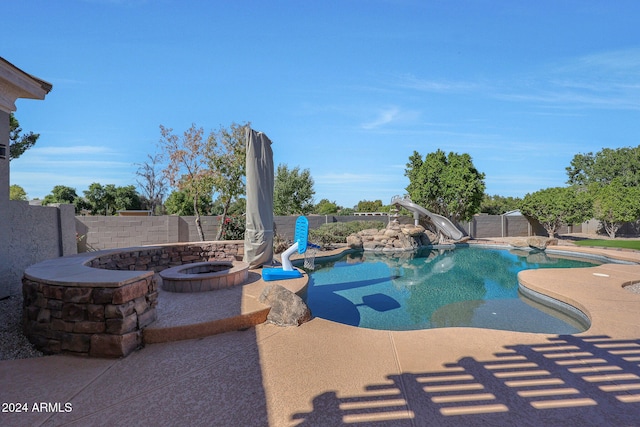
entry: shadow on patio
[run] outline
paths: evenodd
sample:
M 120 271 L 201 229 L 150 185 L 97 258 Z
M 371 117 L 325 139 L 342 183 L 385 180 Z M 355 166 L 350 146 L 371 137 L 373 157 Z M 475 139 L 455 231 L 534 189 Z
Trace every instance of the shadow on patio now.
M 339 397 L 333 390 L 314 397 L 312 412 L 293 414 L 292 419 L 297 426 L 322 426 L 354 424 L 401 426 L 406 425 L 470 426 L 487 425 L 543 425 L 547 426 L 586 425 L 640 425 L 640 339 L 615 340 L 607 336 L 578 336 L 564 335 L 548 339 L 540 344 L 504 346 L 505 351 L 494 355 L 490 360 L 477 360 L 471 357 L 464 357 L 455 362 L 445 364 L 442 370 L 419 373 L 407 373 L 386 376 L 390 382 L 365 386 L 365 394 Z

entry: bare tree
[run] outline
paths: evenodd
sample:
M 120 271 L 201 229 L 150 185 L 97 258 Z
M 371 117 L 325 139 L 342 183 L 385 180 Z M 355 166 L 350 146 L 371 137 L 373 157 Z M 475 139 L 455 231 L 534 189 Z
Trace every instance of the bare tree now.
M 140 178 L 136 180 L 144 196 L 148 201 L 152 214 L 156 214 L 159 207 L 161 207 L 167 191 L 167 178 L 159 168 L 162 158 L 161 154 L 148 155 L 148 161 L 137 165 L 139 167 L 135 174 Z
M 212 194 L 212 173 L 207 167 L 207 162 L 203 154 L 206 148 L 206 142 L 203 137 L 204 133 L 203 128 L 199 128 L 193 123 L 190 128 L 183 133 L 182 137 L 173 134 L 173 129 L 160 125 L 161 137 L 159 144 L 162 150 L 163 159 L 167 160 L 167 165 L 163 171 L 171 186 L 187 192 L 193 200 L 196 228 L 201 241 L 205 240 L 200 218 L 197 201 L 201 194 Z

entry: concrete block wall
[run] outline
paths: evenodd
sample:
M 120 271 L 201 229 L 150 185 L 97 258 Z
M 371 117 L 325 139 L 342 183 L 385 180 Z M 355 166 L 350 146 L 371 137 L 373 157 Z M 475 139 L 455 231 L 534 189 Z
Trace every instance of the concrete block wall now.
M 530 221 L 524 216 L 479 215 L 474 217 L 471 222 L 460 224 L 467 234 L 475 238 L 516 237 L 523 237 L 535 235 L 540 236 L 546 236 L 547 232 L 541 224 L 536 221 Z M 559 230 L 559 234 L 574 233 L 578 233 L 582 232 L 582 224 L 570 226 L 562 226 Z
M 635 222 L 627 223 L 623 224 L 617 232 L 615 237 L 636 237 L 640 236 L 640 220 Z M 598 220 L 593 219 L 584 223 L 582 228 L 582 232 L 588 234 L 599 234 L 606 235 L 606 232 Z
M 184 216 L 179 218 L 179 242 L 197 241 L 200 241 L 195 223 L 195 216 Z M 205 240 L 210 241 L 215 240 L 218 230 L 219 216 L 201 216 L 201 223 L 205 239 Z
M 195 225 L 195 217 L 191 216 L 182 217 L 176 216 L 139 217 L 101 216 L 77 216 L 75 222 L 76 229 L 80 239 L 78 247 L 80 252 L 180 242 L 196 242 L 200 240 Z M 344 222 L 366 220 L 388 222 L 388 217 L 330 216 L 308 216 L 310 229 L 314 229 L 328 222 Z M 284 238 L 292 240 L 295 232 L 295 222 L 299 216 L 275 216 L 274 221 L 277 233 Z M 200 218 L 206 241 L 214 241 L 217 234 L 219 216 L 204 216 Z M 401 216 L 400 220 L 412 222 L 411 218 Z
M 155 217 L 79 216 L 76 220 L 76 228 L 79 235 L 85 237 L 80 241 L 79 252 L 87 251 L 183 242 L 196 242 L 200 240 L 196 230 L 194 217 L 162 216 Z M 474 238 L 521 237 L 532 235 L 546 236 L 546 231 L 539 223 L 530 223 L 524 216 L 503 216 L 477 215 L 472 221 L 458 224 L 458 227 Z M 388 223 L 390 217 L 382 216 L 355 216 L 313 215 L 307 217 L 310 229 L 315 229 L 326 223 L 360 221 L 375 221 Z M 274 216 L 274 223 L 277 235 L 286 240 L 292 240 L 295 232 L 295 222 L 299 216 Z M 219 217 L 215 216 L 202 216 L 201 220 L 206 240 L 211 241 L 215 239 Z M 565 227 L 561 228 L 560 233 L 575 232 L 582 232 L 582 225 L 577 225 L 569 228 Z M 413 217 L 401 216 L 397 220 L 402 223 L 413 223 Z
M 464 230 L 470 235 L 475 238 L 506 237 L 521 237 L 528 236 L 532 234 L 531 226 L 528 220 L 522 216 L 507 216 L 485 215 L 479 215 L 474 217 L 472 221 L 467 223 L 461 224 Z
M 77 216 L 75 223 L 77 232 L 80 237 L 79 248 L 80 252 L 138 246 L 143 246 L 177 242 L 200 241 L 195 224 L 195 217 L 161 216 L 131 217 L 121 216 Z M 206 241 L 214 241 L 217 233 L 218 216 L 204 216 L 200 218 Z
M 170 217 L 166 216 L 131 217 L 101 216 L 83 216 L 76 218 L 76 226 L 80 241 L 79 247 L 80 251 L 108 249 L 136 246 L 142 246 L 166 243 L 169 237 L 167 224 Z
M 46 206 L 32 206 L 23 201 L 9 201 L 6 206 L 8 214 L 8 222 L 11 226 L 4 235 L 0 237 L 0 242 L 6 253 L 0 261 L 0 295 L 16 295 L 20 293 L 22 276 L 25 269 L 29 266 L 44 260 L 77 253 L 75 219 L 75 209 L 73 205 Z

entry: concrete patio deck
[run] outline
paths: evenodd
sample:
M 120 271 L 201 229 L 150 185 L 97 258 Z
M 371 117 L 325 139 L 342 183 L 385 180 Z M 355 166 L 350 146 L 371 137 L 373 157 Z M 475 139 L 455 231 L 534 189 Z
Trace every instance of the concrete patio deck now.
M 378 331 L 347 326 L 316 318 L 295 329 L 263 324 L 245 330 L 190 340 L 151 344 L 125 358 L 114 360 L 58 356 L 0 362 L 0 426 L 77 425 L 330 426 L 347 425 L 406 426 L 477 426 L 481 425 L 554 426 L 640 426 L 640 295 L 623 289 L 623 285 L 640 282 L 640 265 L 609 264 L 589 269 L 527 271 L 519 277 L 525 286 L 575 305 L 589 315 L 593 325 L 585 333 L 563 336 L 465 328 L 449 328 L 406 332 Z M 566 250 L 598 254 L 640 263 L 640 252 L 561 247 Z M 18 405 L 27 412 L 4 412 Z

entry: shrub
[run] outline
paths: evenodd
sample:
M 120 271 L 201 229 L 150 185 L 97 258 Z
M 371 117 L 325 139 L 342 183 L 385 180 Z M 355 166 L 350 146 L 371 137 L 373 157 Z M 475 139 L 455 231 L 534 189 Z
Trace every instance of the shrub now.
M 222 240 L 243 240 L 245 232 L 245 226 L 246 226 L 244 217 L 236 215 L 231 215 L 226 217 L 223 225 L 223 231 L 221 236 Z
M 285 239 L 280 235 L 276 233 L 274 235 L 273 243 L 273 247 L 274 253 L 279 254 L 285 251 L 292 243 L 289 241 Z
M 338 243 L 346 243 L 346 238 L 350 235 L 366 229 L 374 228 L 378 230 L 385 227 L 384 221 L 353 221 L 351 222 L 341 222 L 324 224 L 318 228 L 310 231 L 309 234 L 309 239 L 311 242 L 320 244 L 325 247 Z

